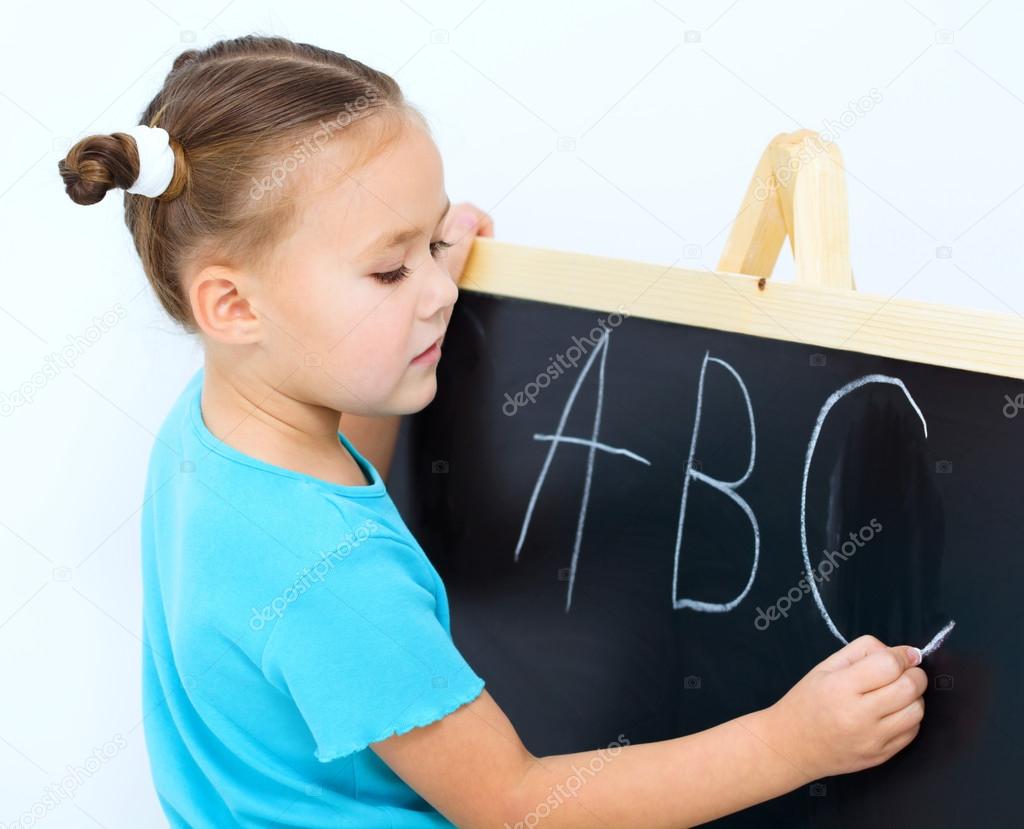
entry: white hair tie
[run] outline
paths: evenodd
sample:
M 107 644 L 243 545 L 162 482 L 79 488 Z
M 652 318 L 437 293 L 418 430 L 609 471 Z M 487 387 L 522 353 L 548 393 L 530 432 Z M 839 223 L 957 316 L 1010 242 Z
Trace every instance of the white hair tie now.
M 123 131 L 133 137 L 138 148 L 139 164 L 139 174 L 135 181 L 126 191 L 154 198 L 164 193 L 173 178 L 175 163 L 175 155 L 169 143 L 169 133 L 161 127 L 151 127 L 144 125 L 138 125 Z

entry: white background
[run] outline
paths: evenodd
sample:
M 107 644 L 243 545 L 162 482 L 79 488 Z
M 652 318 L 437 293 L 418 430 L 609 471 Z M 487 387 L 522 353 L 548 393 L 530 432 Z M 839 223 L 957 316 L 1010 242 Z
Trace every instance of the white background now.
M 669 264 L 714 268 L 759 154 L 775 134 L 804 128 L 827 131 L 874 89 L 879 102 L 835 132 L 847 165 L 853 265 L 860 291 L 1019 314 L 1024 311 L 1019 239 L 1024 209 L 1024 63 L 1021 59 L 1022 6 L 1006 0 L 825 3 L 811 2 L 538 2 L 534 0 L 367 2 L 91 2 L 5 2 L 0 39 L 0 224 L 2 259 L 0 394 L 16 391 L 57 351 L 120 303 L 126 316 L 24 404 L 1 417 L 0 578 L 0 827 L 15 821 L 67 772 L 120 734 L 127 743 L 66 800 L 34 821 L 48 827 L 145 827 L 165 825 L 153 792 L 141 725 L 139 519 L 146 461 L 155 430 L 202 357 L 194 340 L 176 330 L 156 306 L 124 226 L 120 191 L 86 209 L 64 195 L 56 164 L 78 137 L 134 126 L 180 50 L 247 33 L 277 34 L 339 50 L 393 75 L 432 123 L 445 161 L 449 195 L 474 202 L 494 216 L 498 238 L 518 243 Z M 792 278 L 788 248 L 773 278 Z M 558 150 L 558 138 L 574 138 L 575 150 Z

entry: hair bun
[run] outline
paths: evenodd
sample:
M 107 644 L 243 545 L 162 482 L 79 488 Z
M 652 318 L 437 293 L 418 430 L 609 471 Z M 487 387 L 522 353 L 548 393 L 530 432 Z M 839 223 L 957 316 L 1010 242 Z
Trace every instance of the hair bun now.
M 87 205 L 95 204 L 103 199 L 108 190 L 115 188 L 127 189 L 132 186 L 138 175 L 139 168 L 138 153 L 130 136 L 116 135 L 92 135 L 77 142 L 63 159 L 58 162 L 58 168 L 68 195 L 76 204 Z
M 75 144 L 58 166 L 68 195 L 75 203 L 89 205 L 100 202 L 111 188 L 127 189 L 137 185 L 141 168 L 139 149 L 136 139 L 131 133 L 119 133 L 89 136 Z M 174 154 L 174 167 L 170 182 L 157 199 L 161 201 L 170 201 L 183 193 L 190 181 L 188 159 L 183 147 L 174 137 L 168 137 L 168 145 Z

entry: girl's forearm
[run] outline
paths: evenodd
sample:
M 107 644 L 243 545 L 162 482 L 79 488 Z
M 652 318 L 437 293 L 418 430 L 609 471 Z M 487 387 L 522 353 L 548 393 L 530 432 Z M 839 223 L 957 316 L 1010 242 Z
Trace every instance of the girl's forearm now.
M 697 825 L 789 792 L 815 778 L 799 767 L 799 760 L 772 721 L 771 708 L 743 716 L 698 733 L 665 741 L 607 748 L 594 751 L 536 758 L 530 763 L 514 796 L 514 819 L 507 826 L 531 826 L 538 821 L 550 829 L 570 829 L 611 826 L 619 828 L 670 829 Z

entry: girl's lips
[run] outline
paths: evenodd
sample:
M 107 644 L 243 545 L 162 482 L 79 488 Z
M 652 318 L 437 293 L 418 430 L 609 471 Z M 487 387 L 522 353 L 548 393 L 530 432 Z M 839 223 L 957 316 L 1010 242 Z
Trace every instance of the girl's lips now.
M 440 344 L 444 337 L 440 337 L 425 350 L 415 357 L 411 362 L 412 364 L 430 363 L 440 358 L 441 354 Z

